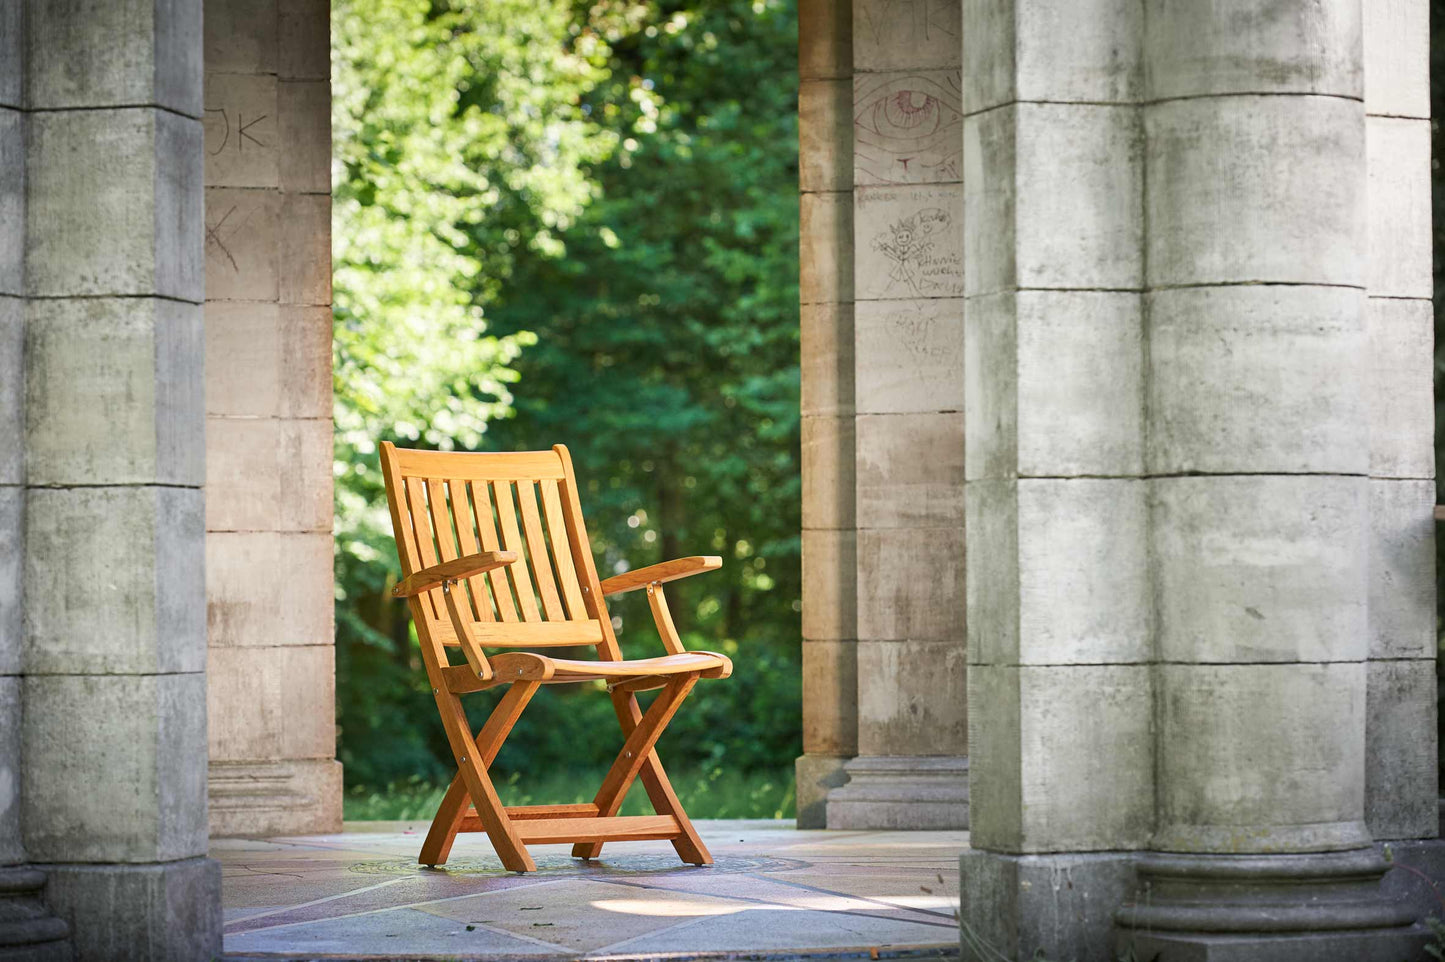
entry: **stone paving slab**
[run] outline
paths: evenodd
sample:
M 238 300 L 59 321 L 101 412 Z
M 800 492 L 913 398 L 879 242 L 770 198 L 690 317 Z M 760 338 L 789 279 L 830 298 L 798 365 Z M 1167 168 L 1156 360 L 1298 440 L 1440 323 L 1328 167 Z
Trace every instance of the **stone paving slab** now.
M 512 959 L 667 960 L 698 959 L 937 959 L 957 956 L 957 857 L 968 846 L 965 832 L 797 832 L 791 821 L 721 820 L 696 823 L 716 862 L 706 869 L 682 864 L 667 842 L 611 843 L 595 862 L 571 859 L 569 845 L 531 847 L 539 871 L 523 875 L 505 871 L 483 835 L 461 835 L 445 868 L 428 869 L 415 864 L 425 823 L 349 823 L 341 835 L 212 842 L 211 855 L 222 864 L 226 959 Z

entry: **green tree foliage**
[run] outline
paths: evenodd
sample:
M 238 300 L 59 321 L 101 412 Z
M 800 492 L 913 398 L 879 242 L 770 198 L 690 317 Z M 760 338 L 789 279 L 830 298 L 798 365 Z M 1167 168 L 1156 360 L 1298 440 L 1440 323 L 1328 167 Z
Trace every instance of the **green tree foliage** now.
M 505 450 L 568 443 L 587 491 L 584 503 L 602 575 L 683 554 L 723 553 L 725 570 L 672 586 L 673 610 L 689 644 L 736 654 L 738 678 L 711 686 L 675 723 L 665 746 L 676 757 L 746 769 L 785 767 L 798 750 L 799 549 L 795 12 L 790 3 L 568 3 L 509 0 L 448 4 L 423 0 L 338 0 L 333 7 L 334 61 L 338 704 L 340 751 L 350 783 L 373 787 L 412 776 L 438 780 L 452 768 L 404 611 L 385 594 L 398 575 L 376 460 L 377 440 L 432 447 Z M 535 700 L 500 762 L 540 765 L 607 759 L 618 738 L 607 699 L 598 692 L 552 690 Z M 630 657 L 660 652 L 643 599 L 630 595 L 613 606 Z

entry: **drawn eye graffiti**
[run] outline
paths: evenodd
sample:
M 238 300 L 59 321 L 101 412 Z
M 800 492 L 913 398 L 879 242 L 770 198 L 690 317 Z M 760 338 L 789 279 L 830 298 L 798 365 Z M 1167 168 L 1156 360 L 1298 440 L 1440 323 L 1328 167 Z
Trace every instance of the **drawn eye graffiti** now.
M 879 182 L 904 183 L 935 175 L 956 176 L 960 149 L 961 99 L 956 76 L 912 75 L 890 79 L 864 75 L 855 85 L 855 159 L 860 170 Z

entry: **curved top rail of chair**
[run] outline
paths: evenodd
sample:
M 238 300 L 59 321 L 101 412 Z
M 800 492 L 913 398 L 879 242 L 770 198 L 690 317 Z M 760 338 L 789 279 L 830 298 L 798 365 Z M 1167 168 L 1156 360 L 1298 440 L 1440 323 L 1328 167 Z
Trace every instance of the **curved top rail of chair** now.
M 691 556 L 659 563 L 622 573 L 602 581 L 599 586 L 604 596 L 635 590 L 650 584 L 658 584 L 673 581 L 699 573 L 720 568 L 723 560 L 718 556 Z

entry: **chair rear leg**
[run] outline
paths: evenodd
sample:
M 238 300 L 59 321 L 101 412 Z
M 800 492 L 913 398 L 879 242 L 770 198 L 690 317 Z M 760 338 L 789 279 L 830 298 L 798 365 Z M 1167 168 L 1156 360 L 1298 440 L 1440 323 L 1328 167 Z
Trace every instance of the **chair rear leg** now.
M 418 859 L 418 863 L 434 867 L 445 863 L 471 801 L 462 774 L 458 771 L 447 791 L 431 824 Z
M 655 729 L 647 740 L 646 752 L 640 763 L 633 767 L 633 772 L 640 776 L 655 811 L 661 815 L 671 815 L 675 817 L 683 834 L 671 841 L 683 862 L 701 865 L 712 864 L 712 859 L 679 801 L 652 746 L 697 680 L 697 675 L 688 675 L 668 684 L 658 698 L 668 700 L 660 708 L 666 714 L 658 720 Z M 614 708 L 626 738 L 631 742 L 634 732 L 645 717 L 634 694 L 627 692 L 612 692 Z M 630 776 L 613 786 L 604 785 L 596 799 L 600 812 L 607 815 L 615 814 L 632 780 Z M 599 857 L 604 842 L 585 842 L 574 845 L 572 856 L 587 859 Z M 659 707 L 656 702 L 648 711 L 649 716 Z M 614 770 L 624 761 L 620 756 Z

